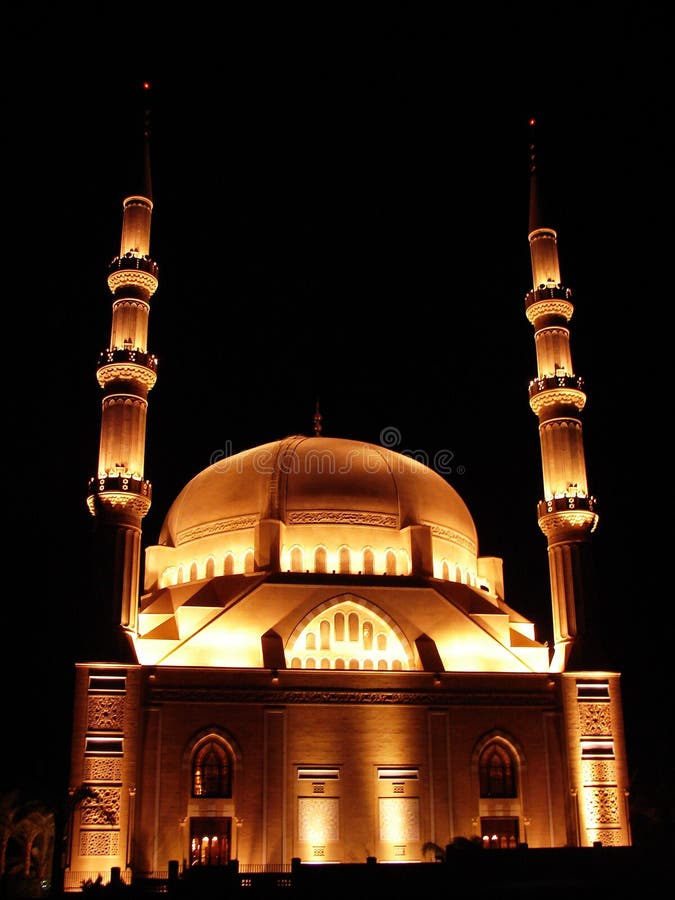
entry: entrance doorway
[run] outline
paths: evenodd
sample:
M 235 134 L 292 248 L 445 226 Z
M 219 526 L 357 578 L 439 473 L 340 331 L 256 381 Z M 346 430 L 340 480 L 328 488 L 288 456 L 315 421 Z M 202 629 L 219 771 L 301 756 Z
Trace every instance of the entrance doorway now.
M 513 849 L 518 846 L 519 834 L 518 826 L 519 822 L 517 817 L 481 817 L 481 833 L 484 849 Z
M 190 819 L 190 866 L 226 866 L 230 859 L 231 837 L 231 817 L 195 817 Z

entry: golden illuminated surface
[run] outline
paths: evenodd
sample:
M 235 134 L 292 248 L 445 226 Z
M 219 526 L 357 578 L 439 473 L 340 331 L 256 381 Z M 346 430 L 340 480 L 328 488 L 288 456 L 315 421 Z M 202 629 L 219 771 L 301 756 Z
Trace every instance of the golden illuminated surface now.
M 546 671 L 549 650 L 535 639 L 534 626 L 505 604 L 501 559 L 477 557 L 477 531 L 464 501 L 440 475 L 418 461 L 382 447 L 351 440 L 298 436 L 267 444 L 217 462 L 191 480 L 168 511 L 157 546 L 146 550 L 146 592 L 142 598 L 135 645 L 140 663 L 156 665 L 240 667 L 264 667 L 263 635 L 270 632 L 279 640 L 285 668 L 403 670 L 426 668 L 415 643 L 423 639 L 432 650 L 425 664 L 454 671 Z

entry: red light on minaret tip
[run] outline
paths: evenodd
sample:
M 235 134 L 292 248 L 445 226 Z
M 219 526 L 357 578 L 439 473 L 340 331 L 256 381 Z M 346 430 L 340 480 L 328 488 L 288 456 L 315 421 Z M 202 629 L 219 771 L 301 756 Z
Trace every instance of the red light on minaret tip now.
M 143 89 L 145 90 L 149 90 L 151 86 L 149 82 L 145 81 L 147 82 L 143 82 Z
M 536 120 L 534 118 L 530 118 L 529 123 L 530 126 L 534 126 L 536 124 Z

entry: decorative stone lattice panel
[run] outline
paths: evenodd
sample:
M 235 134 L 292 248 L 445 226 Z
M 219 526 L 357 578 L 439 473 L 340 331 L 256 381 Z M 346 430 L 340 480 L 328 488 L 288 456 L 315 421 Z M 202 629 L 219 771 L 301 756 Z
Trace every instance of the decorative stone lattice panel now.
M 583 782 L 586 785 L 599 784 L 616 784 L 617 780 L 616 771 L 616 764 L 614 760 L 582 760 L 582 770 Z
M 624 842 L 622 838 L 622 833 L 620 829 L 597 829 L 589 832 L 589 836 L 593 842 L 600 841 L 603 846 L 623 846 Z
M 329 841 L 337 841 L 339 837 L 339 798 L 313 797 L 307 797 L 298 799 L 298 832 L 300 841 L 318 844 L 323 844 Z
M 579 725 L 582 736 L 610 736 L 612 732 L 610 710 L 609 704 L 605 703 L 580 703 L 578 707 L 579 711 Z
M 379 807 L 380 841 L 399 843 L 419 840 L 420 831 L 419 816 L 419 802 L 417 798 L 379 798 Z
M 118 758 L 97 758 L 89 757 L 85 759 L 84 770 L 84 781 L 90 782 L 92 781 L 121 782 L 122 778 L 122 760 Z
M 97 798 L 86 798 L 82 801 L 81 812 L 81 821 L 83 825 L 119 825 L 120 813 L 120 788 L 96 788 Z
M 93 695 L 88 697 L 87 725 L 88 731 L 123 731 L 124 709 L 124 696 Z
M 119 851 L 119 832 L 112 832 L 81 831 L 80 834 L 80 856 L 116 856 Z
M 584 793 L 584 803 L 586 811 L 587 823 L 590 827 L 613 824 L 619 824 L 619 812 L 618 793 L 615 788 L 598 788 L 585 788 Z

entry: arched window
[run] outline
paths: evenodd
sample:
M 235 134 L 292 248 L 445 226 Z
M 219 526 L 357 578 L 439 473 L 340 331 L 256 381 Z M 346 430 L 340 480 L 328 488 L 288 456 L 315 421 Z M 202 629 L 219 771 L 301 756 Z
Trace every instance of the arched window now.
M 196 562 L 192 562 L 190 569 L 190 576 L 189 580 L 192 582 L 198 580 L 198 570 Z
M 372 650 L 373 644 L 373 626 L 371 622 L 366 620 L 363 624 L 362 628 L 363 644 L 363 648 L 368 651 Z
M 348 625 L 349 641 L 355 642 L 359 641 L 359 617 L 354 611 L 348 615 Z
M 291 569 L 292 572 L 302 572 L 303 568 L 303 561 L 302 552 L 301 548 L 296 546 L 292 548 L 290 557 Z
M 396 575 L 396 556 L 392 550 L 388 550 L 386 553 L 385 563 L 386 575 Z
M 316 635 L 312 632 L 308 632 L 306 636 L 306 650 L 316 650 Z
M 341 574 L 349 574 L 351 570 L 350 557 L 350 553 L 349 548 L 345 547 L 341 547 L 339 551 L 339 570 Z
M 213 557 L 208 557 L 206 565 L 206 573 L 205 571 L 206 578 L 213 578 L 215 574 L 215 562 Z
M 364 574 L 370 575 L 374 574 L 374 554 L 371 548 L 366 548 L 363 552 L 363 570 Z
M 442 568 L 442 574 L 441 576 L 443 580 L 449 580 L 449 569 L 447 561 L 443 561 Z
M 196 750 L 193 757 L 192 774 L 192 796 L 197 797 L 231 797 L 231 762 L 229 753 L 226 747 L 219 741 L 211 739 L 200 745 Z
M 398 553 L 398 573 L 404 575 L 410 575 L 410 562 L 408 553 L 401 549 Z
M 224 563 L 224 575 L 230 575 L 234 574 L 234 559 L 233 554 L 229 553 L 225 556 Z
M 252 574 L 254 571 L 254 558 L 252 550 L 248 550 L 245 555 L 244 564 L 244 570 L 245 574 Z
M 320 623 L 320 648 L 326 650 L 330 649 L 330 623 L 326 620 L 322 620 Z
M 515 764 L 509 751 L 502 743 L 491 742 L 482 751 L 479 760 L 480 798 L 513 798 L 517 796 Z
M 344 640 L 345 627 L 344 614 L 341 612 L 337 612 L 334 616 L 334 628 L 335 640 L 340 641 Z
M 182 584 L 184 581 L 184 572 L 183 567 L 182 565 L 178 567 L 177 573 L 176 584 Z
M 327 558 L 326 549 L 323 547 L 317 547 L 314 554 L 314 564 L 315 572 L 320 573 L 326 573 L 327 563 Z

